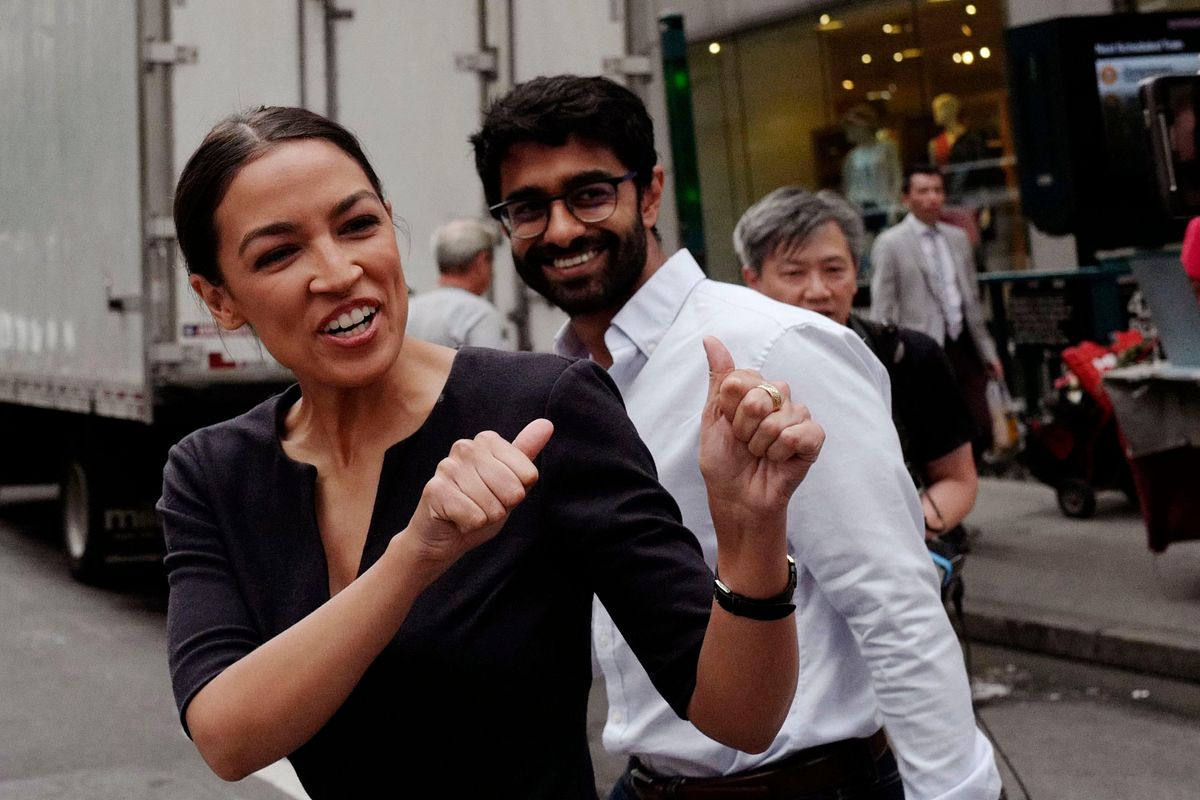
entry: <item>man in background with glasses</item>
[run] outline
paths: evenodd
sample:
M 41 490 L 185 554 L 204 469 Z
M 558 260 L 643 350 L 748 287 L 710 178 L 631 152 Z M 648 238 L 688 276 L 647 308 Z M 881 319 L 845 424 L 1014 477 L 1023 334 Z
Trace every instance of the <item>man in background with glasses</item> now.
M 764 402 L 790 390 L 827 432 L 825 449 L 788 507 L 788 541 L 800 575 L 795 600 L 801 663 L 800 681 L 784 729 L 766 752 L 752 756 L 717 744 L 674 715 L 601 605 L 594 611 L 593 644 L 606 679 L 610 709 L 603 740 L 608 750 L 630 754 L 629 767 L 613 790 L 612 798 L 709 798 L 743 796 L 821 800 L 825 798 L 994 800 L 1002 790 L 990 746 L 975 727 L 962 655 L 941 604 L 934 570 L 923 545 L 920 505 L 903 463 L 889 409 L 888 375 L 854 332 L 820 315 L 782 304 L 743 287 L 709 281 L 686 249 L 666 257 L 656 230 L 665 174 L 657 162 L 651 121 L 637 96 L 607 79 L 560 76 L 522 83 L 492 105 L 472 143 L 488 203 L 510 237 L 516 268 L 526 283 L 571 315 L 555 342 L 560 354 L 590 358 L 608 369 L 684 518 L 719 576 L 713 528 L 699 465 L 699 420 L 710 380 L 702 339 L 714 335 L 729 348 L 735 364 L 779 381 L 762 393 Z M 751 608 L 770 607 L 773 598 L 749 598 Z M 714 600 L 729 611 L 718 580 Z

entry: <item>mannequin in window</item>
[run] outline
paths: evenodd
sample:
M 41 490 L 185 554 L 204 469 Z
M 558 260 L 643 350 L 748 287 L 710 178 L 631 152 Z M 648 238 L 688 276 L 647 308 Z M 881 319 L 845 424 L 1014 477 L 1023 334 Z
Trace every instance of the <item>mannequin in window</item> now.
M 964 124 L 960 118 L 961 105 L 957 96 L 949 93 L 936 95 L 931 104 L 932 119 L 942 131 L 928 142 L 930 162 L 943 170 L 945 190 L 947 204 L 943 212 L 943 220 L 965 230 L 975 253 L 976 270 L 986 271 L 984 240 L 991 241 L 995 235 L 991 191 L 1004 186 L 1006 181 L 1003 169 L 995 164 L 1002 153 L 989 144 L 989 136 L 984 130 Z
M 852 148 L 843 161 L 843 193 L 847 200 L 862 209 L 864 222 L 868 231 L 876 232 L 887 225 L 894 210 L 898 208 L 902 175 L 898 150 L 894 141 L 881 133 L 879 115 L 870 105 L 860 104 L 850 109 L 843 118 L 843 131 Z
M 957 97 L 949 93 L 938 94 L 933 100 L 931 109 L 933 118 L 936 125 L 941 128 L 941 132 L 928 143 L 929 162 L 944 169 L 951 161 L 951 153 L 955 143 L 967 129 L 959 120 L 960 104 Z
M 965 125 L 960 119 L 960 101 L 954 94 L 945 93 L 935 96 L 931 105 L 933 120 L 943 130 L 928 142 L 930 162 L 945 170 L 947 200 L 952 203 L 978 207 L 987 205 L 979 199 L 964 196 L 984 188 L 1002 186 L 1005 182 L 1003 170 L 995 165 L 980 165 L 975 162 L 994 160 L 1002 154 L 988 143 L 988 136 L 983 130 Z M 986 218 L 987 208 L 981 208 Z

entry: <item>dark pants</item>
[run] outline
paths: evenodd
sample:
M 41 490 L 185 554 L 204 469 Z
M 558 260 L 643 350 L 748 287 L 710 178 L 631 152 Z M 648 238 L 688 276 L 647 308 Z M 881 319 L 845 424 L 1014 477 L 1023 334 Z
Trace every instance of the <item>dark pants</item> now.
M 963 398 L 966 403 L 976 430 L 972 440 L 973 451 L 977 460 L 993 446 L 991 416 L 986 397 L 988 375 L 970 333 L 964 328 L 957 339 L 945 339 L 943 348 L 959 385 Z
M 889 751 L 882 756 L 877 763 L 880 778 L 870 784 L 799 795 L 787 798 L 770 798 L 770 800 L 904 800 L 904 792 L 894 755 Z M 611 790 L 608 800 L 639 800 L 630 780 L 628 767 Z

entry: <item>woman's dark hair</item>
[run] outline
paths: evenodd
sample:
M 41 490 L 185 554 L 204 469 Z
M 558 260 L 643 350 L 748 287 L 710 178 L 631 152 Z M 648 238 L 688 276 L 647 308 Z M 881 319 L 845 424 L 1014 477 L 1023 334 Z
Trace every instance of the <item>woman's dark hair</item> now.
M 489 107 L 480 130 L 469 138 L 474 150 L 476 167 L 489 205 L 500 202 L 500 167 L 509 150 L 516 144 L 530 142 L 555 147 L 564 145 L 570 136 L 610 148 L 623 165 L 636 172 L 635 182 L 641 189 L 649 184 L 657 160 L 652 122 L 640 98 L 628 89 L 604 77 L 559 76 L 536 78 L 520 84 Z
M 215 286 L 223 282 L 216 256 L 217 251 L 216 210 L 240 169 L 282 142 L 304 139 L 321 139 L 333 144 L 353 159 L 363 170 L 379 198 L 383 199 L 382 185 L 355 136 L 337 123 L 304 108 L 272 106 L 245 110 L 225 118 L 210 131 L 185 166 L 176 187 L 173 212 L 177 238 L 188 272 L 203 277 Z

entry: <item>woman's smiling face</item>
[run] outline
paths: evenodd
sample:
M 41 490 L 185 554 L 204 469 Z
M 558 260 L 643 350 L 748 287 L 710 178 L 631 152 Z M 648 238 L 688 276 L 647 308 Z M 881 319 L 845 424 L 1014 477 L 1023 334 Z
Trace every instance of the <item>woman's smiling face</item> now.
M 214 214 L 222 285 L 215 286 L 197 275 L 191 281 L 221 325 L 230 330 L 249 323 L 272 355 L 301 379 L 343 388 L 366 385 L 381 377 L 395 362 L 402 346 L 407 315 L 407 295 L 389 207 L 378 195 L 358 163 L 338 147 L 323 139 L 302 139 L 282 142 L 239 169 Z

